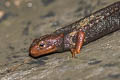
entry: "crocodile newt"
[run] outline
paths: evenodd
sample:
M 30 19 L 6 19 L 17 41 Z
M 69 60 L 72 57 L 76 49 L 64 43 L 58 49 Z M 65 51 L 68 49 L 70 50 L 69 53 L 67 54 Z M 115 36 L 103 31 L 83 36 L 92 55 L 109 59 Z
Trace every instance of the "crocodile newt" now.
M 29 49 L 29 54 L 33 57 L 38 57 L 47 54 L 55 52 L 59 52 L 68 51 L 70 50 L 72 54 L 72 57 L 75 57 L 75 54 L 79 54 L 82 47 L 84 45 L 88 44 L 88 43 L 93 41 L 106 35 L 110 33 L 120 29 L 120 1 L 119 1 L 110 5 L 95 12 L 73 23 L 61 28 L 50 34 L 48 34 L 41 36 L 41 37 L 34 40 Z

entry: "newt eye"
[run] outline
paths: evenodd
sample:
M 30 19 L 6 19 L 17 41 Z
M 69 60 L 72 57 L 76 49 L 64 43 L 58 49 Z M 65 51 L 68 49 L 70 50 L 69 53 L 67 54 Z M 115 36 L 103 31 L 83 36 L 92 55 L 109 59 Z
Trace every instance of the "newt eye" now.
M 47 47 L 46 46 L 45 42 L 40 42 L 39 45 L 40 49 L 41 48 Z
M 43 43 L 38 46 L 43 47 L 44 47 L 44 44 Z

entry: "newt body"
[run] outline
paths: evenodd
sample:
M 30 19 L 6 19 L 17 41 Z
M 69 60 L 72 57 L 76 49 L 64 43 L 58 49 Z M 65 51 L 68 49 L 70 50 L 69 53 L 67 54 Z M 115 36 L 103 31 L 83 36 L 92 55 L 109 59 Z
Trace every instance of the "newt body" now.
M 71 50 L 72 56 L 73 58 L 76 54 L 80 53 L 80 49 L 81 49 L 83 45 L 88 44 L 88 43 L 104 36 L 110 33 L 120 29 L 120 1 L 115 3 L 114 3 L 106 7 L 95 12 L 90 15 L 75 22 L 60 29 L 59 29 L 52 33 L 48 35 L 41 36 L 40 38 L 34 40 L 30 47 L 29 52 L 31 56 L 36 57 L 47 54 L 54 52 L 61 52 L 69 50 Z

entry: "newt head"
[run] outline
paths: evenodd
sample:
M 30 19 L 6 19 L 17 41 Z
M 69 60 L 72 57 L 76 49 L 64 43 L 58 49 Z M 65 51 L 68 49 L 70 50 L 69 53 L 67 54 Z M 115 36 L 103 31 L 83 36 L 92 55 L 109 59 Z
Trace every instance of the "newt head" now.
M 29 49 L 29 52 L 30 56 L 34 57 L 38 57 L 43 55 L 48 54 L 50 53 L 59 51 L 59 50 L 61 47 L 63 40 L 63 34 L 58 35 L 54 35 L 50 34 L 52 35 L 46 35 L 42 36 L 38 39 L 35 39 L 31 45 Z

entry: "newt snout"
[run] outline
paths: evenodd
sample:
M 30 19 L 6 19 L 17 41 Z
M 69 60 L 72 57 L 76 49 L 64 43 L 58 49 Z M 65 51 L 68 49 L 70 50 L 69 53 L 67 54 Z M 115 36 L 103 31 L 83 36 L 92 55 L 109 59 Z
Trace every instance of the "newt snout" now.
M 46 35 L 39 38 L 40 39 L 35 39 L 32 43 L 29 49 L 29 52 L 30 56 L 34 57 L 38 57 L 49 53 L 56 52 L 58 51 L 58 46 L 60 46 L 62 42 L 61 41 L 63 35 L 58 35 L 60 36 L 56 35 Z

